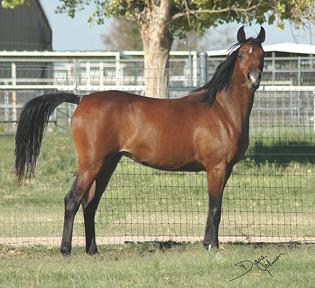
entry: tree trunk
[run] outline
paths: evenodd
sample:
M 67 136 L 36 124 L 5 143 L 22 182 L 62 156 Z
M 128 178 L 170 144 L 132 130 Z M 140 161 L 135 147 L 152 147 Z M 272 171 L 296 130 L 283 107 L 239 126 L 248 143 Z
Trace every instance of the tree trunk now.
M 171 46 L 171 41 L 168 39 L 160 39 L 157 37 L 155 37 L 151 34 L 153 36 L 150 40 L 145 39 L 143 40 L 144 52 L 145 53 L 144 60 L 145 68 L 144 72 L 145 82 L 145 95 L 156 98 L 168 98 L 168 91 L 169 69 L 169 54 Z
M 170 1 L 162 0 L 159 6 L 151 6 L 149 12 L 141 13 L 141 17 L 137 17 L 144 48 L 144 64 L 145 72 L 144 70 L 145 84 L 145 95 L 150 97 L 159 98 L 168 98 L 168 88 L 169 66 L 169 54 L 173 40 L 172 34 L 169 30 L 168 22 L 170 18 Z

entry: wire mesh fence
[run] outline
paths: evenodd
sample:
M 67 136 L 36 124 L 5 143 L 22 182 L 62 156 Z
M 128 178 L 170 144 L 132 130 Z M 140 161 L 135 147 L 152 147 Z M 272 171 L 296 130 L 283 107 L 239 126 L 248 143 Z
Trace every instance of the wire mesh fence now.
M 261 88 L 256 93 L 250 124 L 250 146 L 243 160 L 235 166 L 224 192 L 221 222 L 219 236 L 221 241 L 265 241 L 269 242 L 298 241 L 315 242 L 315 150 L 314 105 L 315 77 L 312 58 L 287 58 L 267 58 Z M 36 178 L 18 186 L 12 173 L 14 164 L 14 124 L 23 103 L 38 95 L 62 90 L 74 91 L 80 94 L 106 89 L 118 89 L 141 93 L 143 86 L 143 67 L 140 60 L 130 59 L 117 60 L 115 55 L 108 61 L 94 59 L 90 62 L 85 59 L 42 59 L 41 65 L 23 62 L 15 66 L 9 61 L 0 63 L 0 121 L 0 180 L 0 243 L 59 245 L 63 222 L 63 199 L 74 181 L 76 172 L 76 158 L 69 127 L 69 116 L 76 107 L 72 105 L 64 105 L 55 111 L 46 132 L 36 172 Z M 187 241 L 198 241 L 203 238 L 208 206 L 207 181 L 205 173 L 188 173 L 156 171 L 124 158 L 118 166 L 100 203 L 96 216 L 96 231 L 98 243 L 120 243 L 126 241 L 166 240 Z M 171 59 L 169 87 L 169 97 L 181 97 L 199 85 L 199 72 L 196 54 L 186 55 Z M 76 217 L 74 231 L 74 244 L 84 244 L 84 224 L 81 210 Z M 215 68 L 222 58 L 208 58 L 208 80 Z

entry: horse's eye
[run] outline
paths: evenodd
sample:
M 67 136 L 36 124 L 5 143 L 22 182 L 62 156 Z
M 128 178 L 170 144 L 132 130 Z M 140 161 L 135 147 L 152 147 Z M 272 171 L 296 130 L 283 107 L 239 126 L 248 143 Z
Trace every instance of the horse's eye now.
M 238 57 L 241 59 L 243 55 L 240 53 L 238 53 Z

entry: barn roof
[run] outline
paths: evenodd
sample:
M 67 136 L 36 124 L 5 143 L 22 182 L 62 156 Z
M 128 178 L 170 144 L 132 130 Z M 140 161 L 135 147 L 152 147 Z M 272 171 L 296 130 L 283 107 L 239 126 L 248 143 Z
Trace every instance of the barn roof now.
M 311 54 L 315 54 L 315 46 L 307 44 L 286 43 L 285 43 L 280 44 L 268 45 L 264 46 L 264 50 L 267 52 L 280 52 L 289 53 L 304 54 L 308 55 Z

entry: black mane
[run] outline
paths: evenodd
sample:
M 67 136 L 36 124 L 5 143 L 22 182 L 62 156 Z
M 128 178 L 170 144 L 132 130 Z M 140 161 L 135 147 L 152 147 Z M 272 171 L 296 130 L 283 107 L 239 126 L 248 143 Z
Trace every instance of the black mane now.
M 229 50 L 232 51 L 228 55 L 225 61 L 220 64 L 217 68 L 211 80 L 203 86 L 192 91 L 193 92 L 197 92 L 202 90 L 206 90 L 206 93 L 203 98 L 200 99 L 201 102 L 207 102 L 210 108 L 216 100 L 216 95 L 224 89 L 226 90 L 229 86 L 232 81 L 232 77 L 237 57 L 240 47 L 245 43 L 261 45 L 259 41 L 255 38 L 249 38 L 240 45 L 239 43 L 234 44 Z M 238 48 L 234 50 L 237 46 Z

